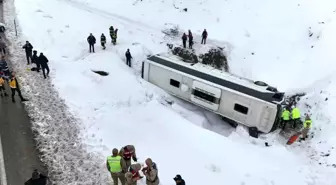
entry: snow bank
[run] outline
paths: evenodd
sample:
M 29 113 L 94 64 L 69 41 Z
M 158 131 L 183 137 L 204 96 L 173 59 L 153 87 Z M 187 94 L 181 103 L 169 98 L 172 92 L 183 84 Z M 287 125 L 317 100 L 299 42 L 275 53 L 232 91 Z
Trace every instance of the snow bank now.
M 312 154 L 316 153 L 317 161 L 327 159 L 319 157 L 322 150 L 329 150 L 334 141 L 332 134 L 335 125 L 322 126 L 332 116 L 319 112 L 324 116 L 314 117 L 314 128 L 330 129 L 331 132 L 320 132 L 313 141 L 305 146 L 286 147 L 276 142 L 270 148 L 260 144 L 260 140 L 251 142 L 240 129 L 227 138 L 194 125 L 193 123 L 204 126 L 210 117 L 188 103 L 181 103 L 168 107 L 162 105 L 164 98 L 169 96 L 161 90 L 143 81 L 139 76 L 141 62 L 147 54 L 161 52 L 166 50 L 164 35 L 161 31 L 165 22 L 173 22 L 201 33 L 205 23 L 211 37 L 228 41 L 232 46 L 230 53 L 231 67 L 234 72 L 266 81 L 284 88 L 291 88 L 294 84 L 309 85 L 315 77 L 303 82 L 300 69 L 305 65 L 309 70 L 319 66 L 314 60 L 304 60 L 308 56 L 321 56 L 320 52 L 331 46 L 325 30 L 320 39 L 327 39 L 323 42 L 309 40 L 308 27 L 319 19 L 330 18 L 329 14 L 322 14 L 318 11 L 311 12 L 312 1 L 272 1 L 268 2 L 228 1 L 207 1 L 197 5 L 200 1 L 187 1 L 180 3 L 178 7 L 190 6 L 187 13 L 174 9 L 171 1 L 108 1 L 104 0 L 82 1 L 49 0 L 47 4 L 42 0 L 15 0 L 19 24 L 24 34 L 16 41 L 13 34 L 12 16 L 6 15 L 10 39 L 15 39 L 11 48 L 14 63 L 24 87 L 24 91 L 31 100 L 27 105 L 36 132 L 39 149 L 43 152 L 42 159 L 49 167 L 50 174 L 55 184 L 106 184 L 110 179 L 104 163 L 112 148 L 130 144 L 135 144 L 140 162 L 150 156 L 157 163 L 162 184 L 174 184 L 172 179 L 177 173 L 182 175 L 188 183 L 197 185 L 226 183 L 231 184 L 242 184 L 305 185 L 309 184 L 330 185 L 336 181 L 335 171 L 332 167 L 332 160 L 325 161 L 330 165 L 320 165 L 312 159 Z M 25 37 L 49 58 L 51 69 L 51 83 L 35 73 L 27 71 L 20 47 Z M 108 37 L 108 28 L 111 24 L 119 29 L 118 46 L 108 46 L 105 52 L 96 44 L 96 54 L 89 54 L 86 38 L 92 32 L 98 40 L 102 31 Z M 332 101 L 322 103 L 323 99 L 316 87 L 316 93 L 310 90 L 312 102 L 318 100 L 320 106 L 314 106 L 316 112 L 328 110 L 334 105 Z M 129 47 L 134 58 L 133 68 L 128 68 L 124 63 L 124 52 Z M 324 64 L 329 65 L 335 59 L 330 50 Z M 104 77 L 92 72 L 92 70 L 103 70 L 110 73 Z M 289 66 L 285 76 L 277 67 L 280 65 Z M 333 95 L 332 86 L 321 84 L 321 89 L 326 89 Z M 14 11 L 12 2 L 5 2 L 6 10 Z M 311 43 L 316 43 L 316 52 L 311 52 Z M 321 5 L 316 5 L 326 12 L 330 11 Z M 317 73 L 318 78 L 324 77 L 325 73 Z M 314 32 L 319 32 L 322 28 L 314 28 Z M 224 136 L 231 134 L 223 131 Z M 303 60 L 309 64 L 299 63 Z

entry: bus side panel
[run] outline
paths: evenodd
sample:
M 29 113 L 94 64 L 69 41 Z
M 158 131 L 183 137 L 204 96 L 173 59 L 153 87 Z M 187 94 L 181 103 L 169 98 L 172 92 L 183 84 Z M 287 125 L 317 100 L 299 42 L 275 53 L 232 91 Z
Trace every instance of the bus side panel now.
M 143 62 L 142 71 L 143 79 L 147 81 L 149 81 L 149 76 L 150 68 L 151 64 L 145 61 Z

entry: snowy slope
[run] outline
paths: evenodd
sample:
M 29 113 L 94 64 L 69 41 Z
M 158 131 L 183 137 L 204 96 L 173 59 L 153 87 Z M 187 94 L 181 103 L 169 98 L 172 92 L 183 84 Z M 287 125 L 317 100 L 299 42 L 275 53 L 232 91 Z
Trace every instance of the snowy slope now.
M 334 97 L 335 68 L 333 64 L 336 56 L 333 52 L 335 24 L 333 10 L 335 3 L 331 1 L 320 2 L 295 0 L 275 1 L 207 1 L 175 1 L 177 7 L 188 8 L 188 13 L 175 9 L 172 0 L 158 1 L 145 0 L 141 1 L 127 0 L 119 1 L 97 0 L 49 0 L 47 4 L 44 0 L 15 0 L 15 6 L 18 20 L 22 34 L 18 41 L 29 40 L 37 50 L 42 51 L 50 60 L 52 83 L 74 116 L 80 119 L 78 127 L 72 127 L 62 122 L 39 138 L 48 143 L 48 147 L 61 149 L 50 150 L 44 148 L 46 162 L 52 165 L 55 157 L 58 164 L 50 167 L 54 175 L 63 172 L 62 178 L 54 178 L 57 184 L 107 184 L 105 179 L 111 179 L 105 168 L 105 157 L 110 154 L 112 148 L 128 144 L 135 144 L 141 162 L 150 156 L 158 165 L 162 185 L 174 184 L 172 178 L 178 173 L 184 177 L 188 184 L 247 184 L 304 185 L 309 184 L 330 185 L 336 181 L 335 170 L 332 166 L 336 162 L 334 156 L 335 152 L 332 148 L 336 142 L 333 134 L 336 130 L 333 118 L 333 108 L 336 103 Z M 303 105 L 308 102 L 312 107 L 315 135 L 314 139 L 301 146 L 284 147 L 282 140 L 270 134 L 266 141 L 272 141 L 272 147 L 264 147 L 263 140 L 251 140 L 240 128 L 235 132 L 217 124 L 209 129 L 220 128 L 226 130 L 216 130 L 220 135 L 202 128 L 209 119 L 219 122 L 210 114 L 181 101 L 169 108 L 161 103 L 167 98 L 172 98 L 161 90 L 145 82 L 139 77 L 141 62 L 148 54 L 161 52 L 166 50 L 164 35 L 161 31 L 165 28 L 165 23 L 178 24 L 182 30 L 192 29 L 196 33 L 200 33 L 206 27 L 213 43 L 224 44 L 228 50 L 230 66 L 232 72 L 243 76 L 265 81 L 278 86 L 282 90 L 303 91 L 309 93 L 300 106 L 307 112 Z M 36 98 L 41 96 L 38 87 L 46 83 L 39 75 L 25 71 L 26 66 L 15 60 L 16 70 L 21 71 L 23 84 L 28 84 L 24 89 L 33 101 L 27 106 L 42 110 Z M 92 32 L 98 40 L 102 31 L 107 37 L 109 25 L 113 25 L 119 29 L 117 46 L 108 45 L 107 50 L 102 51 L 97 43 L 95 54 L 89 54 L 86 38 Z M 43 123 L 35 122 L 36 129 L 48 129 L 57 109 L 43 111 L 51 118 Z M 134 56 L 133 68 L 126 67 L 123 54 L 128 47 Z M 71 137 L 73 129 L 80 129 L 79 141 L 74 143 L 63 137 Z M 103 70 L 111 73 L 106 78 L 98 75 L 91 70 Z M 89 154 L 84 158 L 76 152 L 78 148 Z M 14 10 L 11 1 L 6 1 L 7 10 Z M 13 17 L 7 15 L 7 23 L 12 24 Z M 330 153 L 330 157 L 322 157 L 321 152 Z M 309 26 L 313 31 L 313 36 L 309 37 Z M 63 135 L 57 136 L 61 129 Z M 94 165 L 94 173 L 90 167 Z

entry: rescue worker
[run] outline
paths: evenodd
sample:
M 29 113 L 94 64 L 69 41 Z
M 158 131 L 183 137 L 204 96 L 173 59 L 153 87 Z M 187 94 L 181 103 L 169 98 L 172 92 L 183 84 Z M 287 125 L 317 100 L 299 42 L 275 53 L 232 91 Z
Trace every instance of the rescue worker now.
M 137 163 L 136 164 L 132 164 L 129 169 L 129 170 L 125 175 L 126 181 L 126 185 L 136 185 L 138 180 L 144 177 L 140 176 L 139 172 L 141 169 L 141 164 Z
M 208 34 L 205 28 L 204 31 L 202 33 L 202 37 L 201 44 L 206 44 L 206 41 Z
M 300 111 L 296 106 L 291 110 L 293 111 L 291 111 L 293 126 L 293 128 L 297 128 L 301 123 L 300 116 L 301 118 Z
M 4 56 L 6 53 L 6 44 L 1 38 L 0 40 L 0 53 L 1 51 Z
M 190 29 L 189 31 L 188 29 L 188 33 L 189 45 L 189 49 L 192 49 L 193 43 L 193 36 Z
M 0 72 L 1 70 L 4 74 L 5 77 L 6 75 L 8 79 L 10 75 L 10 73 L 9 68 L 7 63 L 5 59 L 5 55 L 4 57 L 3 55 L 0 61 Z
M 27 65 L 31 64 L 30 63 L 30 61 L 32 57 L 32 53 L 33 47 L 29 41 L 26 41 L 26 44 L 22 47 L 25 51 L 27 60 Z
M 146 184 L 149 185 L 158 185 L 160 182 L 158 175 L 158 170 L 156 165 L 152 160 L 151 158 L 147 158 L 145 162 L 147 166 L 142 169 L 143 174 L 146 176 Z
M 309 133 L 311 126 L 312 128 L 312 120 L 311 120 L 309 115 L 307 115 L 304 122 L 303 127 L 302 136 L 303 138 L 301 139 L 306 140 L 304 139 L 308 138 L 308 131 Z
M 0 93 L 1 97 L 8 96 L 8 95 L 5 90 L 5 80 L 3 76 L 2 77 L 3 73 L 1 71 L 0 76 Z
M 44 78 L 46 79 L 49 74 L 50 70 L 48 64 L 48 60 L 46 56 L 41 52 L 38 59 L 38 62 L 41 66 Z M 47 70 L 47 75 L 46 73 Z
M 111 39 L 111 43 L 113 43 L 113 39 L 112 36 L 115 32 L 113 26 L 110 26 L 109 31 Z
M 91 54 L 91 50 L 92 48 L 92 52 L 95 53 L 94 48 L 94 44 L 96 43 L 96 39 L 92 34 L 91 32 L 87 39 L 87 41 L 89 44 L 89 51 Z
M 184 180 L 181 176 L 182 175 L 177 175 L 173 178 L 176 183 L 176 185 L 185 185 L 185 181 Z
M 36 71 L 39 72 L 41 67 L 39 60 L 39 57 L 37 55 L 37 51 L 35 50 L 34 49 L 32 59 L 32 63 L 35 63 L 36 65 Z
M 28 101 L 24 98 L 23 97 L 21 93 L 20 88 L 20 87 L 14 72 L 12 72 L 11 77 L 9 81 L 9 85 L 11 89 L 12 102 L 15 103 L 15 97 L 14 99 L 15 93 L 16 92 L 18 92 L 19 98 L 20 96 L 21 101 Z
M 286 108 L 284 108 L 284 109 L 281 116 L 282 123 L 281 125 L 283 130 L 285 130 L 287 126 L 290 121 L 290 111 Z
M 124 160 L 121 156 L 118 155 L 118 149 L 114 148 L 112 151 L 112 156 L 107 157 L 107 163 L 106 163 L 108 171 L 110 172 L 113 180 L 114 185 L 118 185 L 118 179 L 119 179 L 122 185 L 125 185 L 125 173 L 127 170 L 126 164 Z
M 113 39 L 112 38 L 113 41 L 114 46 L 115 45 L 117 41 L 117 37 L 118 29 L 116 28 L 112 37 Z
M 125 161 L 127 168 L 128 169 L 131 165 L 131 159 L 133 159 L 136 163 L 137 161 L 137 160 L 135 148 L 133 145 L 127 145 L 123 147 L 120 150 L 120 155 Z
M 131 66 L 131 62 L 132 56 L 129 49 L 128 48 L 125 54 L 126 59 L 126 63 L 130 68 Z
M 32 177 L 27 181 L 26 181 L 24 185 L 46 185 L 48 180 L 48 177 L 39 173 L 38 170 L 34 170 L 32 174 Z
M 184 32 L 182 38 L 183 48 L 186 48 L 186 43 L 188 38 L 186 34 Z
M 105 43 L 106 45 L 106 38 L 104 34 L 102 33 L 100 40 L 102 48 L 105 50 L 106 48 Z

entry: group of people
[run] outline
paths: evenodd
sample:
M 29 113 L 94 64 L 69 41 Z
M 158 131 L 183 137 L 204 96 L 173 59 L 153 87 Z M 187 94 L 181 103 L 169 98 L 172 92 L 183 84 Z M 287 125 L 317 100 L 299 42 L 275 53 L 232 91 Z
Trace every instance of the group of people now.
M 119 150 L 115 147 L 112 151 L 112 155 L 107 157 L 107 161 L 106 163 L 107 169 L 111 175 L 114 185 L 118 185 L 118 179 L 121 183 L 121 185 L 136 185 L 138 180 L 142 179 L 145 175 L 147 185 L 158 185 L 160 182 L 158 174 L 158 169 L 156 164 L 151 158 L 147 158 L 145 161 L 146 166 L 144 167 L 139 163 L 137 163 L 138 160 L 136 154 L 134 145 L 126 145 Z M 173 178 L 177 185 L 186 185 L 180 174 Z M 140 171 L 142 171 L 143 176 L 140 175 Z M 132 159 L 136 163 L 132 164 Z
M 15 95 L 17 92 L 21 100 L 22 101 L 28 101 L 22 95 L 19 84 L 14 72 L 9 70 L 8 64 L 6 60 L 6 45 L 0 36 L 0 46 L 2 57 L 1 55 L 0 66 L 0 94 L 1 98 L 9 96 L 8 95 L 6 91 L 6 84 L 8 85 L 11 90 L 11 94 L 12 102 L 15 103 Z
M 193 38 L 193 36 L 191 30 L 188 30 L 188 35 L 185 33 L 183 33 L 182 40 L 183 48 L 186 48 L 187 39 L 188 41 L 188 45 L 189 49 L 192 49 L 194 43 Z M 202 33 L 202 37 L 201 44 L 206 44 L 206 40 L 208 36 L 207 30 L 205 28 L 204 31 Z
M 32 44 L 28 41 L 26 41 L 26 45 L 25 43 L 22 48 L 25 50 L 26 57 L 27 61 L 27 65 L 33 64 L 33 62 L 37 66 L 30 69 L 33 71 L 41 72 L 39 71 L 42 70 L 44 78 L 46 79 L 49 75 L 50 71 L 48 63 L 49 62 L 46 56 L 41 52 L 39 56 L 38 55 L 36 50 L 33 50 L 33 48 Z
M 301 141 L 302 140 L 306 140 L 304 139 L 308 138 L 308 134 L 312 125 L 312 121 L 309 115 L 307 114 L 305 118 L 304 122 L 301 121 L 301 114 L 299 109 L 295 104 L 293 107 L 289 106 L 285 107 L 283 110 L 281 117 L 281 127 L 284 131 L 285 130 L 290 127 L 294 129 L 299 129 L 303 127 L 302 131 L 300 132 L 302 135 Z
M 92 33 L 89 33 L 91 34 L 87 37 L 87 41 L 89 45 L 89 50 L 90 54 L 91 52 L 95 53 L 95 49 L 94 46 L 96 43 L 96 39 Z M 116 45 L 117 39 L 117 35 L 118 31 L 117 27 L 115 30 L 113 26 L 110 26 L 109 31 L 109 32 L 111 39 L 111 43 L 114 45 Z M 131 61 L 133 57 L 132 56 L 129 49 L 128 48 L 125 54 L 126 60 L 126 66 L 127 64 L 130 68 L 131 66 Z M 103 50 L 107 49 L 106 48 L 106 44 L 107 40 L 105 35 L 102 33 L 100 38 L 100 42 Z

